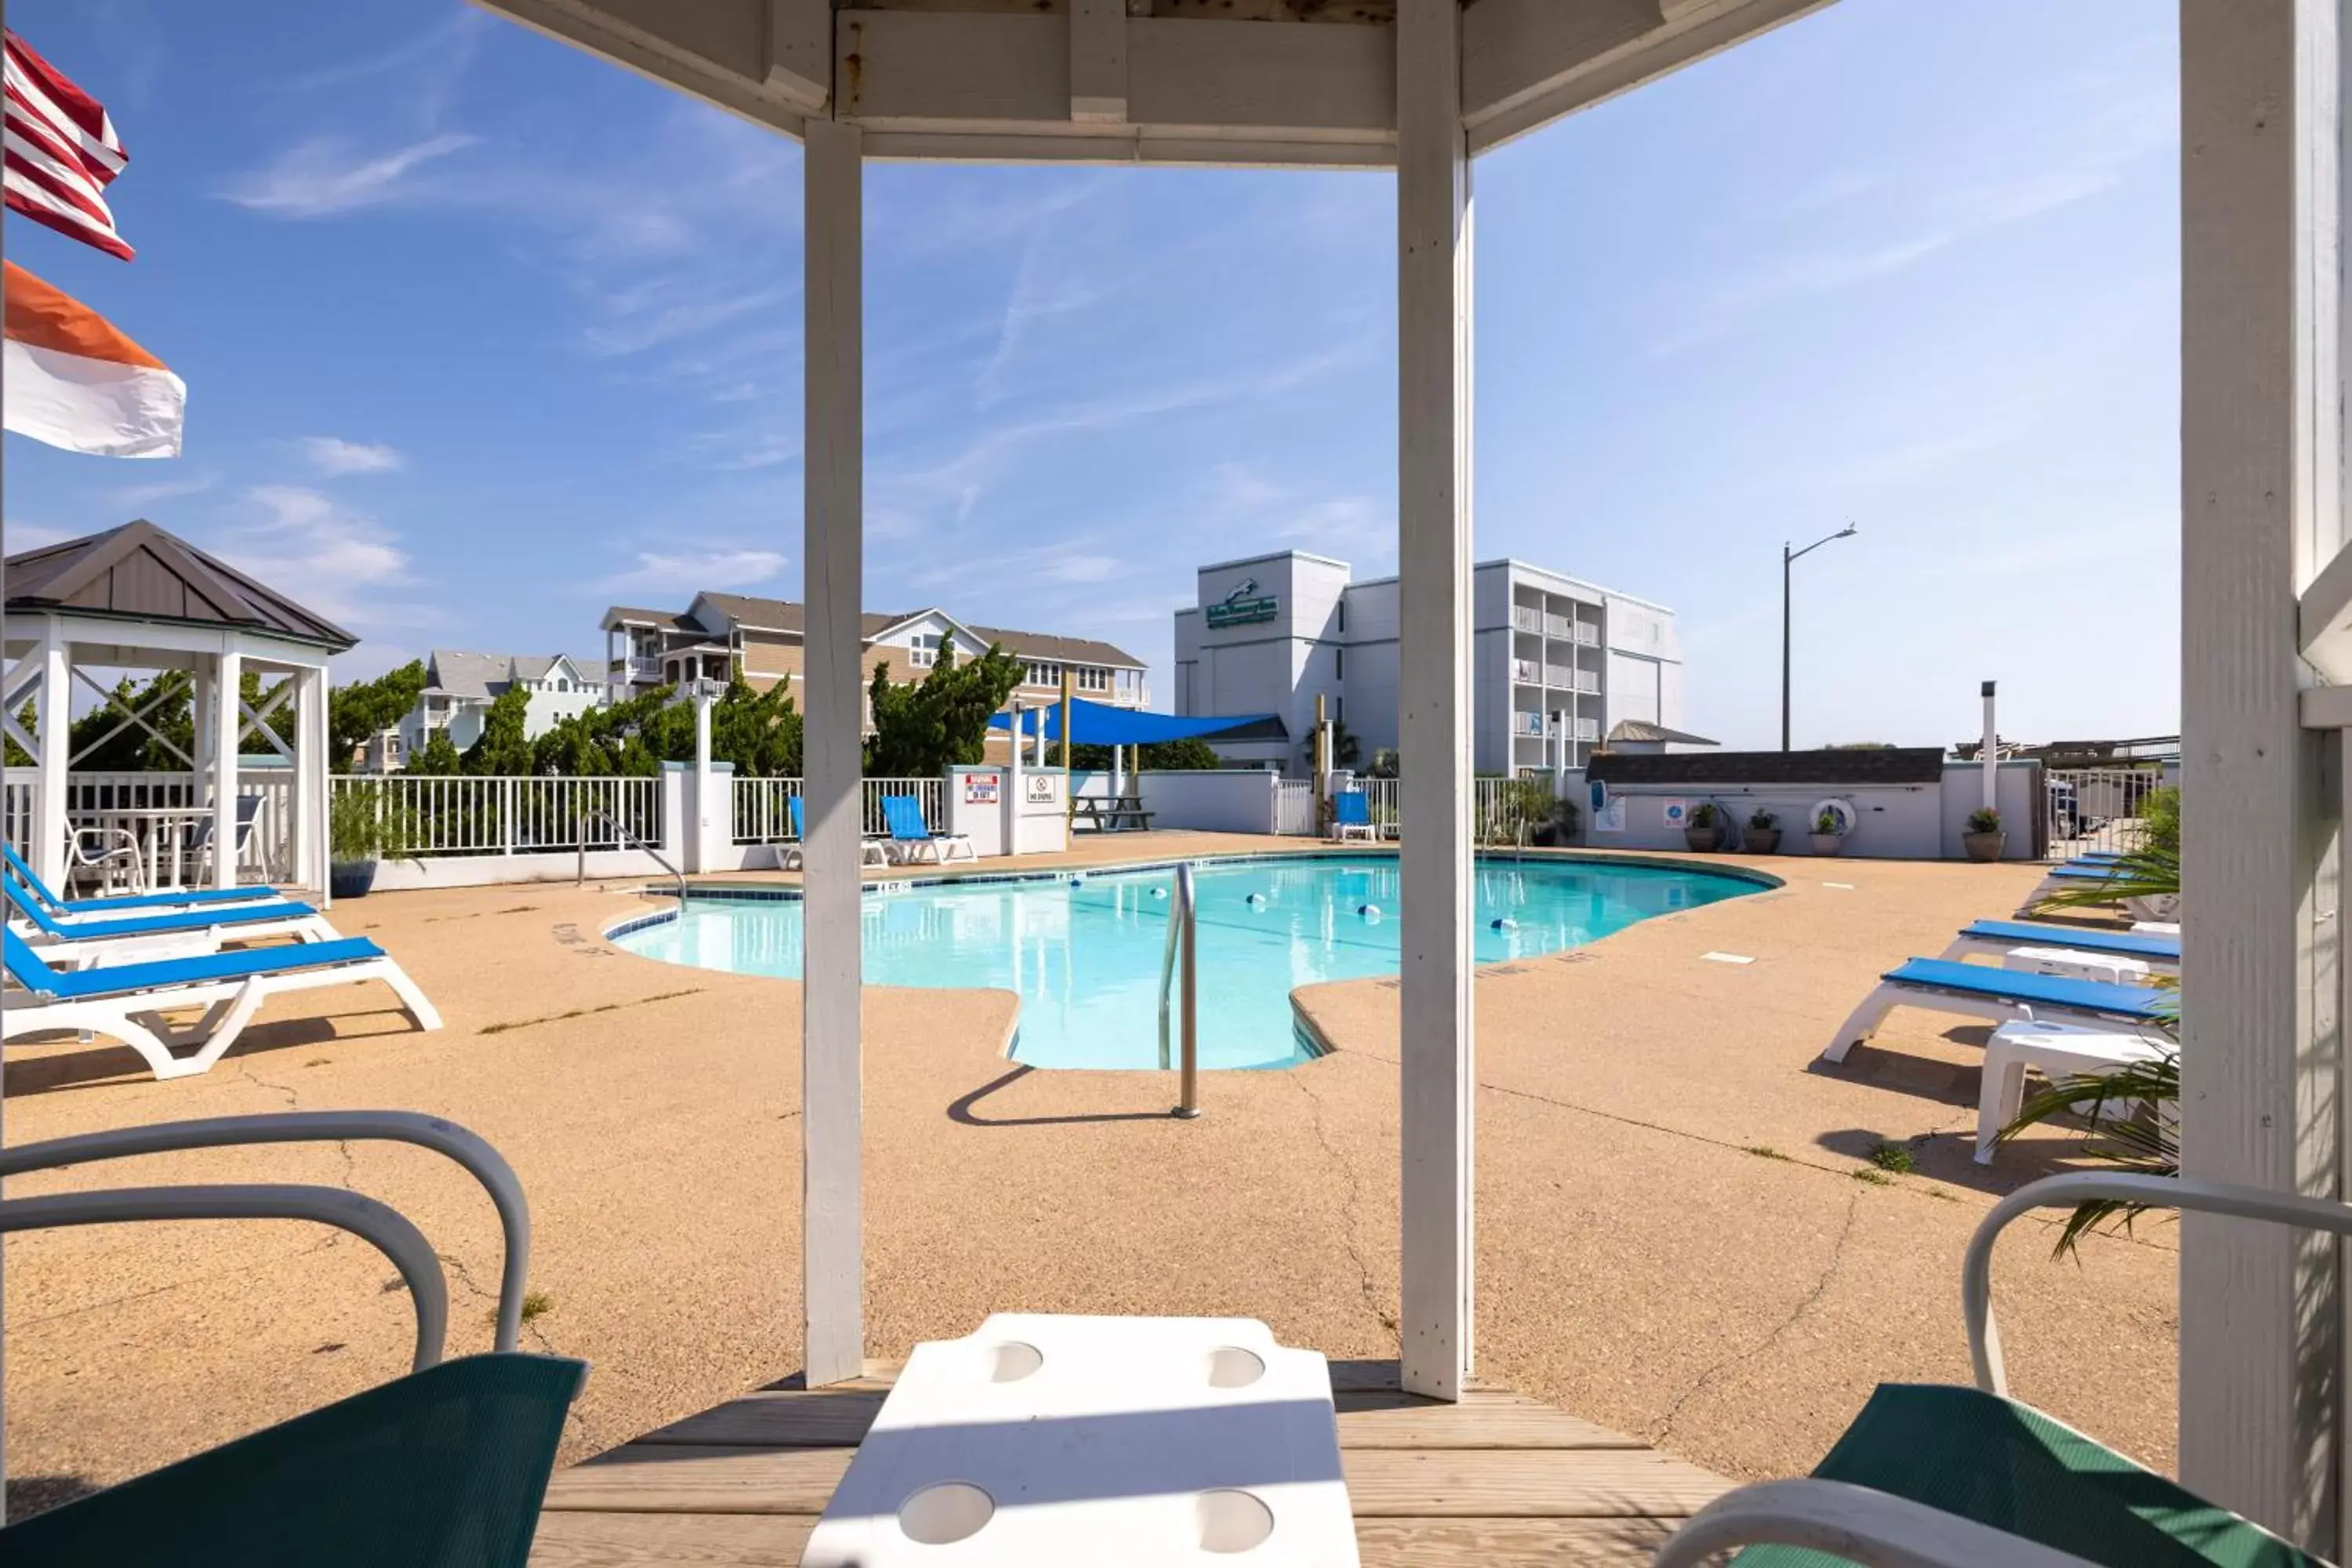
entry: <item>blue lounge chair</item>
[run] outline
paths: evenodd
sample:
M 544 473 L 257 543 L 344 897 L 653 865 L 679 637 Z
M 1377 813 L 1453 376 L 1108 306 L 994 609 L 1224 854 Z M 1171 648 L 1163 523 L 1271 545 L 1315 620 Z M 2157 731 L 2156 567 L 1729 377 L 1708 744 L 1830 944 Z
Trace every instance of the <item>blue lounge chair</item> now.
M 778 865 L 780 869 L 790 870 L 801 868 L 803 860 L 803 848 L 806 838 L 803 798 L 796 795 L 789 797 L 789 812 L 793 841 L 778 847 Z M 887 865 L 889 858 L 884 840 L 871 836 L 861 836 L 861 865 L 867 863 Z
M 2126 869 L 2121 859 L 2105 860 L 2088 858 L 2047 868 L 2042 879 L 2016 911 L 2020 919 L 2029 916 L 2042 899 L 2060 892 L 2079 893 L 2117 879 Z M 2178 920 L 2178 895 L 2119 897 L 2110 901 L 2125 906 L 2137 920 Z
M 290 935 L 305 942 L 333 941 L 339 934 L 315 909 L 299 902 L 280 901 L 217 904 L 205 908 L 64 921 L 47 910 L 12 866 L 0 866 L 6 902 L 32 926 L 37 942 L 51 955 L 78 967 L 142 958 L 163 958 L 218 950 L 225 941 L 257 941 Z
M 1360 790 L 1336 792 L 1332 797 L 1334 809 L 1331 837 L 1343 842 L 1356 836 L 1376 840 L 1379 833 L 1370 818 L 1367 794 Z
M 64 920 L 131 911 L 209 907 L 276 900 L 278 894 L 268 887 L 184 890 L 174 892 L 79 900 L 60 898 L 38 877 L 13 847 L 0 844 L 0 860 L 22 886 L 51 913 Z
M 904 864 L 919 859 L 927 849 L 932 860 L 944 864 L 959 847 L 965 858 L 976 860 L 976 853 L 967 835 L 932 833 L 925 821 L 919 797 L 912 795 L 885 795 L 882 802 L 892 853 Z
M 1845 1021 L 1822 1055 L 1824 1061 L 1843 1062 L 1853 1045 L 1870 1038 L 1894 1007 L 1911 1006 L 1986 1019 L 1996 1024 L 2017 1022 L 2063 1023 L 2109 1030 L 2117 1023 L 2151 1026 L 2170 1016 L 2170 998 L 2150 988 L 1998 969 L 1940 959 L 1912 959 L 1883 975 L 1881 983 Z
M 342 939 L 292 947 L 250 949 L 81 970 L 57 969 L 12 929 L 1 933 L 6 976 L 32 996 L 13 995 L 0 1021 L 0 1039 L 56 1031 L 85 1032 L 119 1040 L 139 1052 L 160 1079 L 201 1074 L 225 1055 L 266 998 L 287 992 L 379 980 L 390 986 L 421 1031 L 437 1030 L 442 1020 L 425 994 L 384 951 L 364 938 Z M 200 1018 L 178 1028 L 164 1022 L 163 1012 L 202 1007 Z M 192 1055 L 177 1056 L 173 1047 L 198 1047 Z
M 2179 938 L 2009 921 L 1977 921 L 1959 931 L 1940 957 L 1956 961 L 1973 955 L 2001 955 L 2020 946 L 2049 947 L 2142 962 L 2155 969 L 2176 973 L 2181 962 Z

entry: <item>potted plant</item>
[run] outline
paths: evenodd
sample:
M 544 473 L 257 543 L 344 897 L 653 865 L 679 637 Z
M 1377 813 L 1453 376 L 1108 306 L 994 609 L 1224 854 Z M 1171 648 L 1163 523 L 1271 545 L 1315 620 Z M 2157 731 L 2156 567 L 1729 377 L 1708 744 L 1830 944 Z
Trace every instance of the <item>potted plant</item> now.
M 416 859 L 409 851 L 411 837 L 406 812 L 393 805 L 380 782 L 351 783 L 331 790 L 329 816 L 330 863 L 329 893 L 334 900 L 362 898 L 371 890 L 380 863 L 385 859 Z
M 1815 816 L 1810 837 L 1811 850 L 1815 855 L 1834 856 L 1840 854 L 1846 829 L 1844 816 L 1835 809 L 1825 807 Z
M 1994 862 L 2000 858 L 2006 837 L 1998 811 L 1990 807 L 1981 807 L 1970 812 L 1963 837 L 1964 847 L 1969 859 L 1975 862 Z
M 1753 853 L 1769 855 L 1777 852 L 1780 837 L 1777 815 L 1759 806 L 1750 816 L 1747 824 L 1745 838 L 1746 847 Z
M 1717 807 L 1711 802 L 1702 802 L 1690 809 L 1685 821 L 1685 841 L 1689 849 L 1696 852 L 1713 852 L 1718 848 L 1723 834 L 1717 819 Z

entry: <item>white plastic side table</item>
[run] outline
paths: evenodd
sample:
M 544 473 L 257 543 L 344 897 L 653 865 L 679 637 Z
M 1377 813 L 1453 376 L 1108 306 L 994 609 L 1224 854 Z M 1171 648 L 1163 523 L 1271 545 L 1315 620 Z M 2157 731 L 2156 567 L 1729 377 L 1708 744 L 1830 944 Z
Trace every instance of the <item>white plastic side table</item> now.
M 1321 1352 L 1276 1345 L 1266 1324 L 1252 1320 L 993 1314 L 970 1338 L 917 1345 L 809 1540 L 803 1568 L 1034 1568 L 1236 1564 L 1255 1568 L 1357 1568 L 1359 1558 L 1340 1458 L 1328 1363 Z

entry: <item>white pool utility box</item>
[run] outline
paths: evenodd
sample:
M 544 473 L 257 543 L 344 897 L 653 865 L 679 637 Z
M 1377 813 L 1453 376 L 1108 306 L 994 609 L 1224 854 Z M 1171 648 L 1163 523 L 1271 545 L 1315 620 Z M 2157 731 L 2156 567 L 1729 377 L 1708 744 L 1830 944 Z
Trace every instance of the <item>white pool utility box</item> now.
M 1360 1560 L 1340 1458 L 1328 1366 L 1321 1352 L 1276 1345 L 1267 1326 L 1255 1320 L 992 1314 L 970 1338 L 917 1345 L 809 1540 L 803 1568 L 1093 1568 L 1106 1564 L 1202 1568 L 1225 1560 L 1252 1568 L 1357 1568 Z

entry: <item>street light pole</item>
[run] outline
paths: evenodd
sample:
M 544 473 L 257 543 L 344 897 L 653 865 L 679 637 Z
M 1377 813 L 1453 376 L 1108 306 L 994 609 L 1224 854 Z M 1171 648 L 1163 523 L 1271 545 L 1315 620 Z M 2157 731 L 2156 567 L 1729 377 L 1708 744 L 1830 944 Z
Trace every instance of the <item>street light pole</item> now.
M 1850 524 L 1841 531 L 1819 540 L 1801 550 L 1792 551 L 1785 540 L 1783 549 L 1783 642 L 1781 710 L 1781 750 L 1784 753 L 1791 751 L 1790 714 L 1791 668 L 1791 568 L 1794 561 L 1832 542 L 1852 536 L 1857 532 L 1856 525 Z

